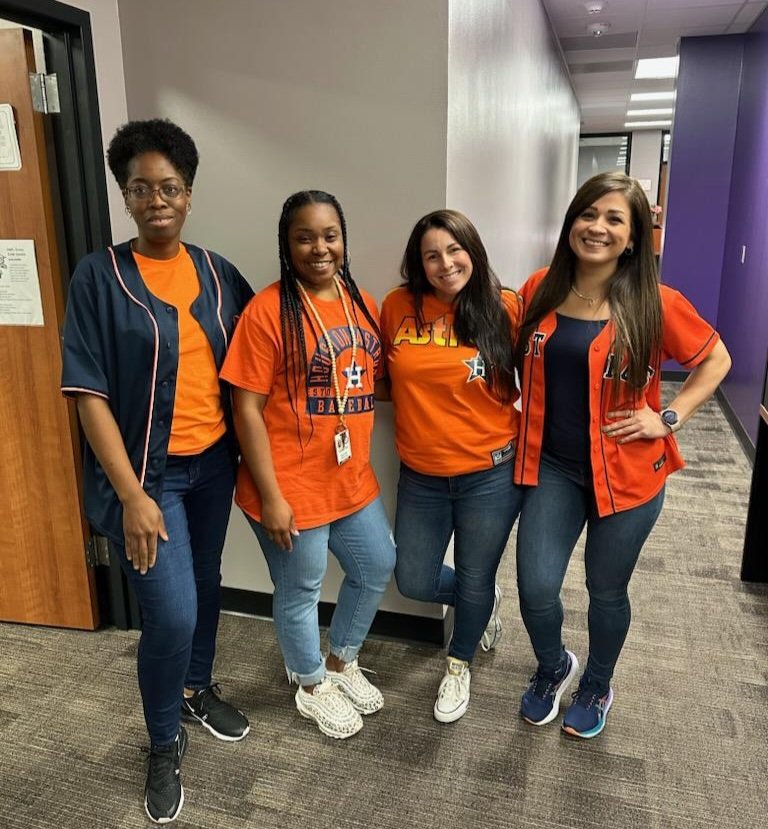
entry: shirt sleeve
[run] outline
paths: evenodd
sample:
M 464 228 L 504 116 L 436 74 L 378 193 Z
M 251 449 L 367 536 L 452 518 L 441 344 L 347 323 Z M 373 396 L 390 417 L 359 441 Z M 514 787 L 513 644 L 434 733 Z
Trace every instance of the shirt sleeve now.
M 711 325 L 701 317 L 691 303 L 680 292 L 661 285 L 663 326 L 662 337 L 662 359 L 674 359 L 685 368 L 694 368 L 706 358 L 719 340 L 719 335 Z
M 74 396 L 80 393 L 90 393 L 109 399 L 109 384 L 107 374 L 107 359 L 101 335 L 101 324 L 97 310 L 97 300 L 92 271 L 87 264 L 79 263 L 70 283 L 63 331 L 61 392 L 67 396 Z
M 269 395 L 273 388 L 282 357 L 282 345 L 278 322 L 279 312 L 275 313 L 269 298 L 260 293 L 251 300 L 237 326 L 220 373 L 221 378 L 233 385 L 255 393 Z

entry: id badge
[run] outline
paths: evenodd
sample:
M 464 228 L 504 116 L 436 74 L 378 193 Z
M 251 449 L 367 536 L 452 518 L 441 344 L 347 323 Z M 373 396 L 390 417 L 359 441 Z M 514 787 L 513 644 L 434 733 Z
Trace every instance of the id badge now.
M 337 464 L 341 465 L 348 461 L 352 456 L 350 437 L 349 430 L 345 427 L 340 427 L 334 435 L 334 442 Z

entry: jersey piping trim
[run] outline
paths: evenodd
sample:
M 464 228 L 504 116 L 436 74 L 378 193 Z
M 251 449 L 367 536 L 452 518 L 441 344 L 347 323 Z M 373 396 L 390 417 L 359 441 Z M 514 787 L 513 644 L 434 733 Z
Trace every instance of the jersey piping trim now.
M 717 332 L 713 330 L 712 334 L 710 336 L 701 348 L 690 358 L 684 361 L 680 361 L 680 365 L 686 365 L 697 359 L 702 353 L 706 350 L 713 338 L 717 336 Z
M 86 393 L 95 395 L 105 399 L 109 401 L 109 396 L 103 392 L 97 391 L 93 389 L 81 387 L 63 386 L 59 389 L 63 393 L 71 392 L 72 393 Z
M 111 257 L 114 271 L 119 284 L 129 298 L 146 312 L 150 319 L 154 330 L 154 353 L 152 373 L 150 387 L 150 400 L 141 472 L 139 481 L 141 486 L 144 486 L 148 456 L 148 451 L 153 413 L 159 354 L 159 331 L 157 322 L 150 309 L 132 294 L 128 289 L 121 275 L 118 267 L 114 249 L 110 246 L 108 250 Z
M 600 427 L 600 447 L 602 458 L 602 471 L 609 497 L 610 497 L 612 513 L 616 513 L 616 508 L 611 485 L 608 473 L 608 464 L 605 452 L 605 435 Z M 606 384 L 601 382 L 600 399 L 600 412 L 602 413 L 603 409 L 604 397 Z M 599 512 L 599 504 L 598 509 Z
M 203 249 L 204 255 L 213 275 L 217 290 L 217 317 L 224 339 L 225 345 L 225 349 L 228 348 L 228 336 L 221 316 L 222 300 L 222 291 L 220 279 L 207 250 Z

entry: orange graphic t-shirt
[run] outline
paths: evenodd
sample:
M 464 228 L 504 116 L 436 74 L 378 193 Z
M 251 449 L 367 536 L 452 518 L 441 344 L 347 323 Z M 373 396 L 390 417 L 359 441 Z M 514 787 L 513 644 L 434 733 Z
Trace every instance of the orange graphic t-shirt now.
M 484 361 L 477 347 L 460 345 L 453 331 L 453 307 L 430 294 L 423 297 L 424 327 L 418 332 L 411 293 L 403 286 L 390 292 L 384 299 L 381 316 L 387 369 L 391 382 L 391 392 L 394 408 L 396 448 L 402 461 L 419 473 L 438 476 L 451 476 L 484 470 L 512 460 L 514 456 L 520 416 L 512 401 L 503 404 L 486 383 Z M 520 319 L 521 305 L 516 292 L 503 290 L 502 300 L 508 313 L 512 334 L 516 334 Z
M 190 307 L 200 292 L 200 282 L 192 259 L 184 246 L 180 245 L 179 253 L 170 260 L 158 260 L 132 253 L 144 283 L 153 295 L 168 305 L 175 307 L 178 316 L 179 354 L 173 413 L 168 450 L 168 454 L 183 455 L 198 454 L 214 444 L 226 431 L 217 367 L 211 345 L 203 328 L 190 312 Z
M 370 443 L 374 414 L 373 386 L 381 371 L 381 342 L 363 314 L 347 293 L 346 300 L 353 321 L 357 345 L 356 359 L 352 365 L 352 339 L 340 299 L 327 301 L 311 297 L 334 347 L 338 384 L 342 396 L 348 383 L 350 390 L 344 416 L 353 455 L 346 463 L 338 465 L 333 440 L 339 422 L 330 358 L 327 344 L 313 317 L 305 313 L 303 317 L 308 380 L 300 376 L 293 411 L 286 384 L 286 363 L 281 334 L 279 282 L 271 284 L 252 299 L 239 322 L 220 375 L 232 385 L 269 397 L 263 411 L 276 475 L 282 494 L 292 508 L 298 530 L 314 528 L 351 514 L 373 502 L 380 489 L 369 461 Z M 244 460 L 240 462 L 235 501 L 252 519 L 261 520 L 261 497 Z M 366 305 L 375 321 L 378 317 L 373 299 L 362 291 Z M 288 371 L 288 382 L 293 396 L 292 370 Z

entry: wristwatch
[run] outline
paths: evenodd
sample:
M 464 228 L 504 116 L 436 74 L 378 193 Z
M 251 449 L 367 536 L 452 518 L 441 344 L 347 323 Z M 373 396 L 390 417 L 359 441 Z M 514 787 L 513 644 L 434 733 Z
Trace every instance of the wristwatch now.
M 675 432 L 680 427 L 679 416 L 675 410 L 671 409 L 666 409 L 660 412 L 660 417 L 662 421 L 670 430 L 670 432 Z

